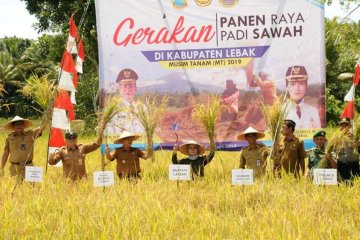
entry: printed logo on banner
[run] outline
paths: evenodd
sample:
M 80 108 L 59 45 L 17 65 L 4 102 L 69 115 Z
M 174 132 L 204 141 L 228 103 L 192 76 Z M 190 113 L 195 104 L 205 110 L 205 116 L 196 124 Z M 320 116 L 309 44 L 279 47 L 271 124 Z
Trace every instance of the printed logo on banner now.
M 232 7 L 236 5 L 239 1 L 240 0 L 219 0 L 219 3 L 225 7 Z
M 199 6 L 203 7 L 207 6 L 211 4 L 212 0 L 195 0 L 196 4 Z
M 174 8 L 179 9 L 183 9 L 188 6 L 188 0 L 173 0 L 172 3 Z

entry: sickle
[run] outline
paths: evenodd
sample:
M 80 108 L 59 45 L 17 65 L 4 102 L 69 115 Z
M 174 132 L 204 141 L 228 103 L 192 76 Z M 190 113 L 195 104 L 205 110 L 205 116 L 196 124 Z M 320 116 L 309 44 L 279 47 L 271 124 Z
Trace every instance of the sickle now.
M 176 142 L 175 143 L 179 142 L 178 141 L 178 134 L 176 133 L 174 133 L 176 137 Z

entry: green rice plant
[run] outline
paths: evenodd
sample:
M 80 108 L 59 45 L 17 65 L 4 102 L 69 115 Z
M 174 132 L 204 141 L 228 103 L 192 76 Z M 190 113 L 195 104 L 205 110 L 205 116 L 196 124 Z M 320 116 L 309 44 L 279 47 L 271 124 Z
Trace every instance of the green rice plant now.
M 155 130 L 163 114 L 166 110 L 167 106 L 168 97 L 164 96 L 160 99 L 156 96 L 148 96 L 143 99 L 145 100 L 138 99 L 135 106 L 131 106 L 131 111 L 141 124 L 143 126 L 147 143 L 147 152 L 149 156 L 154 163 L 155 157 L 153 147 Z
M 20 90 L 23 95 L 27 97 L 32 99 L 39 105 L 40 109 L 34 108 L 37 111 L 43 116 L 43 126 L 50 124 L 53 109 L 54 99 L 56 91 L 54 88 L 54 84 L 45 77 L 38 77 L 37 75 L 33 75 L 26 79 L 26 85 Z
M 203 103 L 199 103 L 195 105 L 192 114 L 192 118 L 195 120 L 199 121 L 204 129 L 204 130 L 208 135 L 210 142 L 210 149 L 216 150 L 215 149 L 215 127 L 217 122 L 218 122 L 221 112 L 221 104 L 220 97 L 217 95 L 211 95 L 207 102 Z

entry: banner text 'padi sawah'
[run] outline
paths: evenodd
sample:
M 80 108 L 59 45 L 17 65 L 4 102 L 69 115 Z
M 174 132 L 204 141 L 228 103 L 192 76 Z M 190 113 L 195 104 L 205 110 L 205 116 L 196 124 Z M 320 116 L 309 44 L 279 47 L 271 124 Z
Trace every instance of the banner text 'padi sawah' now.
M 138 1 L 126 0 L 96 0 L 96 6 L 100 67 L 100 86 L 102 99 L 108 95 L 120 95 L 124 100 L 123 105 L 136 107 L 135 100 L 145 95 L 168 96 L 168 108 L 156 132 L 157 142 L 171 145 L 175 140 L 175 131 L 181 140 L 191 139 L 206 143 L 208 139 L 206 134 L 196 122 L 190 118 L 195 103 L 207 101 L 211 94 L 220 94 L 224 109 L 216 126 L 216 140 L 220 149 L 231 149 L 239 147 L 237 136 L 250 125 L 260 131 L 268 130 L 260 109 L 262 103 L 271 105 L 281 95 L 285 94 L 294 101 L 289 108 L 288 117 L 297 123 L 297 135 L 303 138 L 309 138 L 315 130 L 325 126 L 324 99 L 325 76 L 324 69 L 324 7 L 322 1 L 294 0 L 193 0 L 159 0 Z M 130 112 L 125 112 L 118 115 L 107 129 L 107 134 L 116 136 L 124 129 L 134 132 L 142 132 L 143 128 Z

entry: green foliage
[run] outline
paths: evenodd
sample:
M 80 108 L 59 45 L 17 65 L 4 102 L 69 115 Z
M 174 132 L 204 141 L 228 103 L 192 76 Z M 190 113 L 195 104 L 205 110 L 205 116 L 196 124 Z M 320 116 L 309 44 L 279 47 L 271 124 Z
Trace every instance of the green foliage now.
M 84 66 L 85 73 L 79 77 L 78 90 L 76 97 L 77 104 L 75 106 L 76 118 L 85 120 L 85 127 L 84 134 L 92 134 L 96 133 L 97 120 L 96 113 L 98 109 L 98 77 L 97 72 L 91 71 L 91 69 L 86 69 L 86 66 Z
M 337 18 L 330 20 L 326 20 L 325 24 L 326 34 L 326 81 L 327 79 L 326 88 L 327 88 L 326 93 L 327 98 L 326 103 L 327 108 L 326 111 L 326 115 L 328 123 L 335 123 L 337 122 L 345 104 L 343 101 L 344 97 L 349 90 L 352 84 L 352 79 L 346 80 L 339 80 L 339 75 L 342 73 L 353 73 L 355 64 L 360 56 L 359 48 L 360 44 L 360 23 L 349 22 L 340 24 Z M 357 87 L 355 96 L 359 94 L 360 89 Z M 356 111 L 360 110 L 359 105 L 356 104 Z M 358 102 L 360 98 L 356 97 L 355 101 Z
M 326 89 L 327 100 L 326 101 L 326 110 L 327 124 L 334 125 L 336 125 L 338 121 L 338 119 L 340 115 L 342 110 L 341 101 L 337 99 L 336 99 L 334 95 L 330 94 L 330 88 Z

